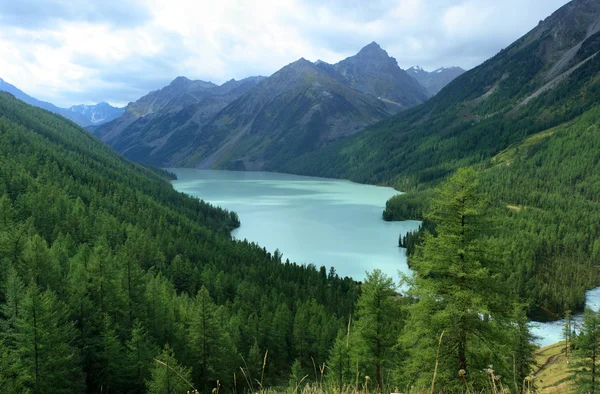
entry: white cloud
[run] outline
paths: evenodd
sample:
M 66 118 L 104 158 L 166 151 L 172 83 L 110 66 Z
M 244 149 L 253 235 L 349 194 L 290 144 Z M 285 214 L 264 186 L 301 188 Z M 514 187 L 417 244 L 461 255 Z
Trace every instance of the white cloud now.
M 0 0 L 0 23 L 12 18 L 0 31 L 0 76 L 34 97 L 64 106 L 105 100 L 115 104 L 125 104 L 154 89 L 160 88 L 179 75 L 220 83 L 233 77 L 238 79 L 256 74 L 269 75 L 285 65 L 301 57 L 335 62 L 353 54 L 371 41 L 376 41 L 405 68 L 418 63 L 427 69 L 453 65 L 470 68 L 485 60 L 529 30 L 568 0 L 503 0 L 374 0 L 367 2 L 360 0 L 152 0 L 145 2 L 134 0 L 115 0 L 102 7 L 90 0 L 77 7 L 65 9 L 63 1 L 25 0 L 27 7 L 16 7 L 17 2 Z

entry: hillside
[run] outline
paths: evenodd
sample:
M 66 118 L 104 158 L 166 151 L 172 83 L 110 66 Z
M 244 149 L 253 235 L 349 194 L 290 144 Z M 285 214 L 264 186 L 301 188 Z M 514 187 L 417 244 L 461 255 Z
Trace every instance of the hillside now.
M 69 393 L 74 392 L 145 392 L 157 378 L 155 357 L 186 376 L 200 390 L 209 391 L 219 379 L 224 390 L 234 389 L 234 372 L 244 365 L 248 374 L 257 375 L 264 350 L 270 349 L 264 377 L 265 385 L 286 381 L 293 359 L 308 370 L 309 362 L 323 363 L 339 329 L 343 329 L 357 299 L 357 284 L 348 278 L 341 279 L 332 273 L 281 261 L 280 255 L 267 252 L 257 245 L 231 240 L 230 230 L 240 224 L 236 215 L 173 191 L 166 172 L 148 169 L 125 159 L 84 130 L 62 118 L 26 104 L 5 93 L 0 93 L 0 349 L 0 386 L 3 392 Z M 182 393 L 191 387 L 177 381 L 173 373 L 173 389 Z M 237 379 L 237 390 L 247 390 L 246 382 Z
M 220 86 L 204 81 L 193 81 L 183 77 L 178 77 L 167 86 L 151 93 L 128 105 L 123 116 L 99 127 L 89 128 L 92 133 L 121 153 L 126 157 L 135 161 L 162 166 L 172 166 L 185 157 L 193 147 L 189 147 L 190 132 L 201 128 L 226 106 L 258 84 L 264 77 L 251 77 L 239 81 L 231 80 Z
M 389 116 L 386 104 L 371 95 L 364 94 L 348 86 L 335 75 L 304 59 L 300 59 L 277 72 L 228 106 L 199 131 L 193 132 L 190 145 L 196 149 L 179 164 L 186 166 L 195 166 L 203 168 L 219 168 L 255 170 L 276 168 L 290 159 L 306 152 L 312 151 L 342 137 L 354 134 L 370 124 Z
M 125 109 L 113 107 L 105 102 L 94 105 L 78 105 L 67 108 L 61 108 L 47 102 L 41 101 L 32 97 L 0 78 L 0 91 L 4 91 L 13 95 L 17 98 L 29 104 L 42 108 L 71 120 L 83 127 L 105 123 L 110 121 L 122 115 Z
M 573 119 L 598 103 L 600 96 L 598 85 L 600 58 L 596 55 L 600 47 L 600 3 L 595 0 L 576 0 L 561 8 L 520 39 L 481 65 L 463 74 L 427 102 L 368 128 L 365 132 L 334 144 L 318 152 L 305 155 L 283 166 L 279 170 L 295 173 L 346 178 L 361 182 L 390 184 L 404 189 L 437 181 L 458 167 L 482 162 L 525 137 Z

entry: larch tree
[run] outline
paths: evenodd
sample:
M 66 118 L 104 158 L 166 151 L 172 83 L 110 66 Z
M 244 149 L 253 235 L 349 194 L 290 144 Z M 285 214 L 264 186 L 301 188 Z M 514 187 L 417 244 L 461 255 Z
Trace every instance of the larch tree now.
M 576 360 L 573 366 L 572 370 L 576 378 L 577 387 L 579 392 L 594 394 L 600 392 L 600 371 L 598 365 L 600 354 L 600 316 L 588 307 L 584 313 L 581 329 L 580 333 L 575 340 L 576 350 L 575 354 Z
M 447 389 L 461 389 L 468 380 L 473 384 L 480 374 L 475 374 L 493 363 L 507 377 L 510 373 L 508 362 L 500 350 L 504 347 L 515 323 L 511 298 L 500 288 L 498 275 L 502 272 L 502 264 L 486 243 L 485 200 L 478 192 L 477 174 L 472 168 L 458 170 L 441 189 L 431 205 L 431 212 L 425 217 L 436 224 L 436 235 L 426 234 L 423 241 L 409 261 L 415 275 L 405 280 L 410 287 L 409 294 L 417 301 L 408 307 L 409 317 L 399 343 L 408 351 L 409 356 L 403 368 L 407 382 L 422 384 L 431 384 L 433 366 L 438 364 L 437 381 Z
M 147 393 L 152 394 L 178 394 L 188 392 L 191 388 L 191 368 L 187 368 L 179 364 L 172 349 L 166 344 L 163 351 L 154 361 L 154 365 L 151 371 L 151 377 L 146 383 L 147 389 Z
M 366 345 L 368 357 L 375 370 L 375 382 L 377 391 L 382 391 L 382 369 L 386 363 L 390 363 L 392 354 L 391 350 L 397 339 L 397 327 L 400 314 L 400 301 L 395 298 L 395 286 L 392 280 L 377 269 L 368 274 L 362 288 L 362 293 L 358 301 L 356 314 L 358 319 L 359 332 Z

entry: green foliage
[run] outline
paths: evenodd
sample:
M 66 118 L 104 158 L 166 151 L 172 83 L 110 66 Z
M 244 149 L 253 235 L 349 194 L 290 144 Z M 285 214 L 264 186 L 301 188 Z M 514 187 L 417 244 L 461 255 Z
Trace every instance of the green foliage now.
M 598 359 L 600 352 L 600 320 L 598 313 L 586 307 L 584 314 L 580 332 L 575 341 L 576 350 L 575 354 L 576 360 L 572 368 L 573 373 L 576 378 L 577 386 L 579 392 L 592 393 L 597 393 L 600 389 L 600 385 L 598 365 Z
M 359 334 L 366 347 L 366 360 L 375 367 L 375 378 L 374 382 L 378 390 L 382 390 L 382 369 L 390 366 L 394 357 L 393 346 L 396 342 L 399 329 L 400 311 L 400 301 L 395 298 L 395 286 L 392 280 L 377 269 L 367 274 L 357 306 L 356 314 L 358 318 L 358 326 Z
M 175 357 L 173 350 L 166 344 L 162 352 L 154 361 L 154 366 L 151 370 L 151 378 L 147 382 L 147 394 L 175 394 L 184 393 L 191 390 L 191 369 L 181 366 Z
M 478 191 L 477 175 L 472 168 L 458 171 L 441 189 L 431 205 L 431 211 L 426 217 L 435 222 L 437 235 L 426 234 L 422 244 L 411 257 L 411 266 L 416 274 L 407 281 L 410 286 L 409 294 L 417 301 L 408 307 L 408 319 L 400 342 L 409 355 L 403 368 L 406 380 L 412 384 L 425 385 L 431 380 L 432 366 L 440 363 L 436 378 L 445 389 L 460 390 L 463 386 L 458 374 L 460 370 L 464 371 L 468 380 L 476 387 L 483 387 L 487 385 L 479 373 L 489 364 L 494 364 L 502 376 L 511 376 L 513 364 L 513 351 L 504 351 L 516 337 L 514 319 L 511 299 L 498 280 L 503 268 L 494 249 L 486 240 L 489 231 L 485 219 L 485 199 Z
M 144 392 L 147 381 L 157 388 L 166 377 L 152 360 L 168 343 L 183 371 L 193 371 L 188 378 L 199 390 L 211 389 L 219 379 L 224 389 L 233 390 L 233 372 L 244 364 L 238 354 L 246 356 L 256 342 L 262 356 L 269 349 L 264 384 L 286 382 L 293 360 L 300 357 L 306 367 L 325 362 L 331 344 L 356 304 L 359 288 L 351 279 L 321 274 L 327 270 L 282 261 L 279 253 L 269 253 L 258 245 L 231 240 L 230 231 L 240 223 L 236 215 L 174 191 L 163 172 L 146 168 L 125 160 L 81 128 L 47 112 L 24 104 L 5 94 L 0 94 L 0 342 L 0 367 L 0 383 L 19 392 Z M 245 390 L 246 383 L 237 376 L 238 390 Z

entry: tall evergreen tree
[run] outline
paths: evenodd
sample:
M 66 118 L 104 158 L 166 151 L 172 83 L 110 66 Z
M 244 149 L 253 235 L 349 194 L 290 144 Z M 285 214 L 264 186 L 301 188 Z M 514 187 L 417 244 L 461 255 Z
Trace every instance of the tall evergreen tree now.
M 358 330 L 365 343 L 368 350 L 367 355 L 375 370 L 375 383 L 377 392 L 382 389 L 382 369 L 384 365 L 390 363 L 392 358 L 392 349 L 397 340 L 398 322 L 400 315 L 400 301 L 394 298 L 395 288 L 393 280 L 377 269 L 367 274 L 357 306 Z
M 600 356 L 600 315 L 589 308 L 585 309 L 580 333 L 576 339 L 576 361 L 573 366 L 572 371 L 576 377 L 577 387 L 580 392 L 594 394 L 600 392 L 600 372 L 598 364 Z
M 69 319 L 68 310 L 64 304 L 49 290 L 41 292 L 33 282 L 28 288 L 18 313 L 9 319 L 8 323 L 9 327 L 4 333 L 7 338 L 7 348 L 5 354 L 17 364 L 12 379 L 18 386 L 35 394 L 50 393 L 69 393 L 81 391 L 83 387 L 83 377 L 80 369 L 78 352 L 74 345 L 76 338 L 76 331 L 73 324 Z
M 161 353 L 154 361 L 154 365 L 151 371 L 151 378 L 146 382 L 148 394 L 178 394 L 185 393 L 191 389 L 191 368 L 187 368 L 179 364 L 172 349 L 167 344 Z
M 498 287 L 497 275 L 502 269 L 485 241 L 486 229 L 483 219 L 485 200 L 477 191 L 477 176 L 473 169 L 461 169 L 440 189 L 438 197 L 432 202 L 432 210 L 426 218 L 435 222 L 437 235 L 426 234 L 422 245 L 417 249 L 410 262 L 415 274 L 409 281 L 410 293 L 417 301 L 408 308 L 410 317 L 400 340 L 410 354 L 405 366 L 405 373 L 407 380 L 425 385 L 431 382 L 433 366 L 439 364 L 437 382 L 447 389 L 464 387 L 459 378 L 459 372 L 473 382 L 480 371 L 490 364 L 494 364 L 501 375 L 508 376 L 510 369 L 507 360 L 499 360 L 508 327 L 513 327 L 511 298 Z M 443 339 L 437 360 L 439 339 L 443 332 Z

